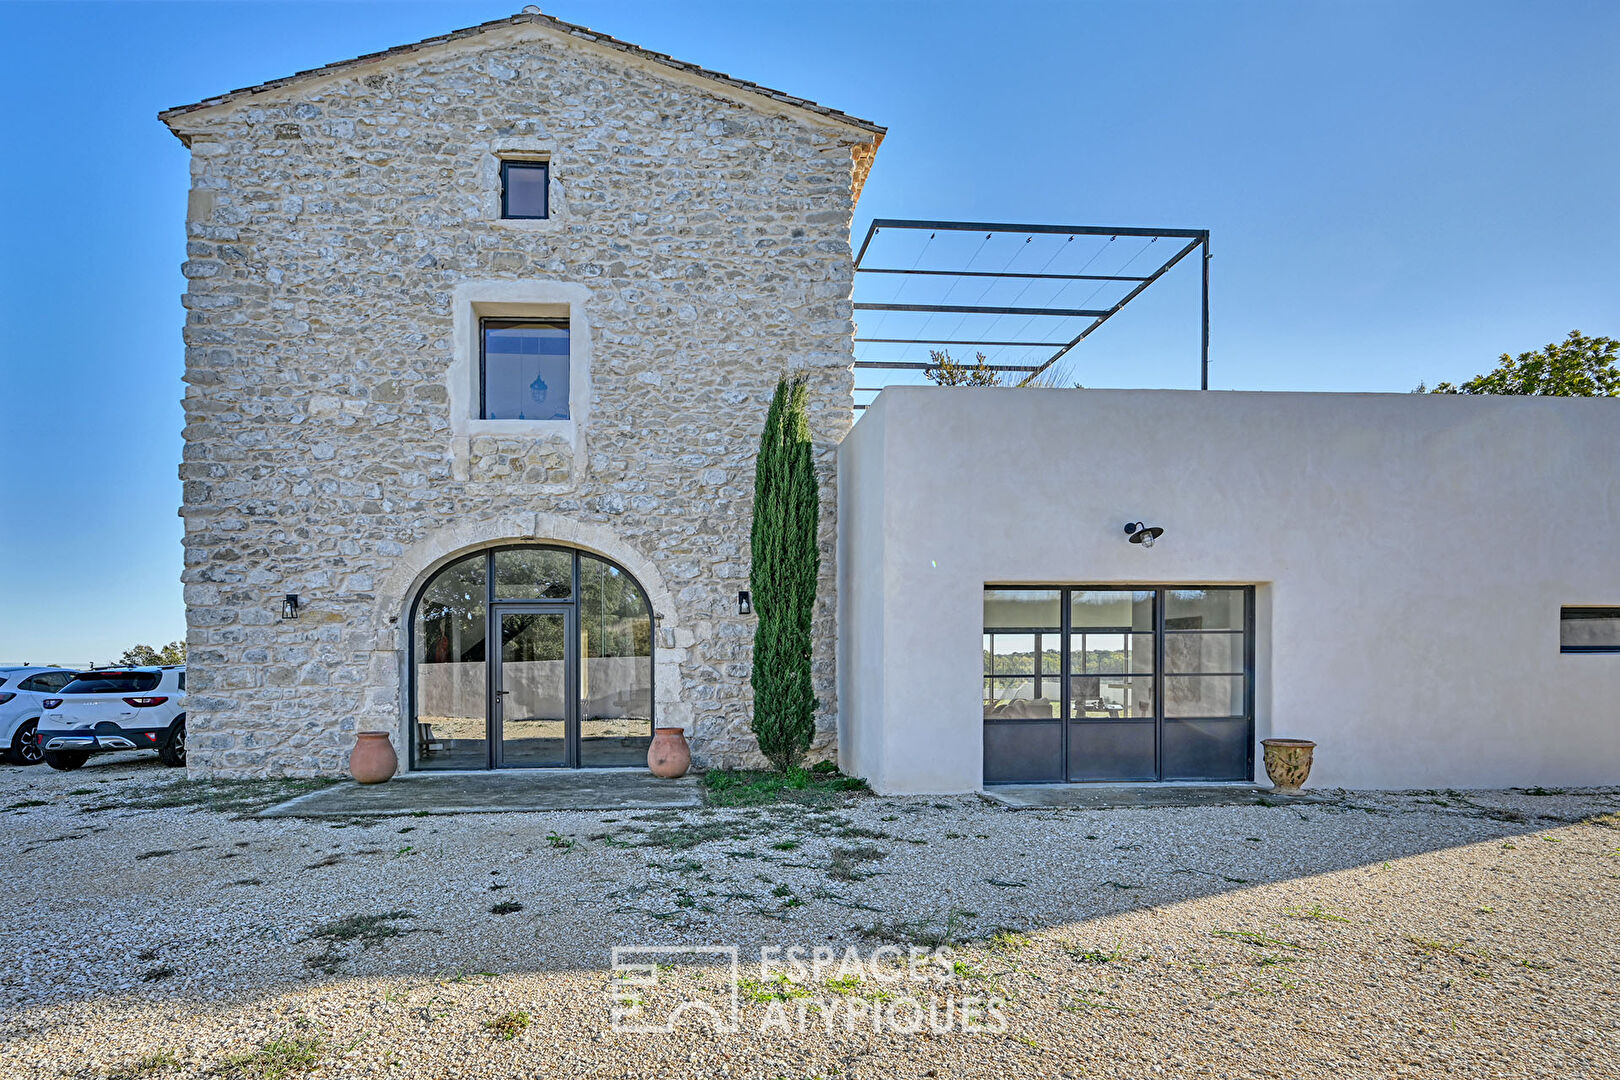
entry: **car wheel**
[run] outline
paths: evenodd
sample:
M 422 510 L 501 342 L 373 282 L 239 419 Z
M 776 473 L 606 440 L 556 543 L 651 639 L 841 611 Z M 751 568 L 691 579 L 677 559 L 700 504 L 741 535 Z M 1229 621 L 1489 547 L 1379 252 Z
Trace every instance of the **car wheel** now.
M 82 767 L 88 759 L 89 751 L 44 751 L 44 760 L 51 768 L 61 771 L 71 771 Z
M 36 740 L 37 720 L 31 719 L 20 725 L 14 735 L 10 745 L 4 753 L 5 759 L 12 764 L 25 766 L 39 764 L 43 759 L 43 753 Z
M 159 750 L 159 758 L 166 766 L 181 767 L 186 764 L 186 742 L 185 719 L 182 715 L 173 724 L 167 737 Z

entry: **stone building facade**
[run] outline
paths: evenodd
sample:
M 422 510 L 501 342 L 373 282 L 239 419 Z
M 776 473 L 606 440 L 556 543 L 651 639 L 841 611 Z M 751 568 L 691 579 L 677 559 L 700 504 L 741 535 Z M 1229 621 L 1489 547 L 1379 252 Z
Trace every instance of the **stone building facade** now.
M 754 451 L 771 392 L 783 373 L 806 377 L 822 488 L 822 559 L 814 664 L 822 754 L 830 752 L 835 726 L 835 448 L 853 422 L 850 218 L 882 128 L 802 100 L 702 70 L 532 12 L 168 111 L 161 117 L 192 151 L 187 254 L 184 497 L 190 760 L 194 772 L 221 776 L 337 774 L 359 729 L 410 737 L 410 606 L 433 571 L 474 550 L 513 541 L 555 542 L 607 557 L 639 581 L 655 614 L 656 723 L 686 728 L 700 764 L 751 760 L 749 665 L 754 620 L 738 611 L 747 582 Z M 567 421 L 482 420 L 477 407 L 479 318 L 565 314 L 572 334 L 570 409 Z M 502 161 L 546 163 L 551 206 L 545 219 L 501 218 Z M 297 618 L 282 617 L 287 594 L 298 596 Z

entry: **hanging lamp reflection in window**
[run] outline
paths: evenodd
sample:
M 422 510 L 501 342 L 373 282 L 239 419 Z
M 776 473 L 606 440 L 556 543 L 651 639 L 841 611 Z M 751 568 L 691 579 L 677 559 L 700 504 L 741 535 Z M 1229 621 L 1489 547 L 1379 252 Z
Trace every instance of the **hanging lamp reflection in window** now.
M 545 403 L 548 393 L 548 387 L 539 373 L 529 386 L 530 395 L 533 401 L 537 403 Z

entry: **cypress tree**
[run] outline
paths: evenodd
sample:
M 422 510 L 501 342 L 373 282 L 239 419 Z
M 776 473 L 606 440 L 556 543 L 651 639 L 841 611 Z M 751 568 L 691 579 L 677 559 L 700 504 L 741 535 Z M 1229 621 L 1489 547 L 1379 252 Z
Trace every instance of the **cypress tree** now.
M 813 739 L 815 705 L 811 677 L 813 608 L 820 560 L 818 543 L 819 495 L 806 412 L 807 391 L 802 378 L 780 379 L 767 415 L 757 460 L 752 528 L 750 585 L 756 622 L 751 681 L 754 693 L 752 726 L 763 755 L 780 771 L 786 772 L 800 761 Z

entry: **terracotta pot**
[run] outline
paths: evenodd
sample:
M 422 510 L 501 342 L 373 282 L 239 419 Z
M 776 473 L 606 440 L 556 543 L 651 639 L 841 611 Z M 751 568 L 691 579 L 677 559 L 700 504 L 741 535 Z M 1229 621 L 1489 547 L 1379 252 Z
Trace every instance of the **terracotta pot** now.
M 356 744 L 349 757 L 349 770 L 354 779 L 361 784 L 373 784 L 385 782 L 395 774 L 398 764 L 398 759 L 387 732 L 362 732 L 357 735 Z
M 662 778 L 677 778 L 685 775 L 689 768 L 691 759 L 690 750 L 682 727 L 657 727 L 654 732 L 648 755 L 648 766 L 654 776 Z
M 1315 743 L 1308 740 L 1281 738 L 1263 739 L 1265 769 L 1276 790 L 1283 792 L 1297 792 L 1305 783 L 1311 770 Z

